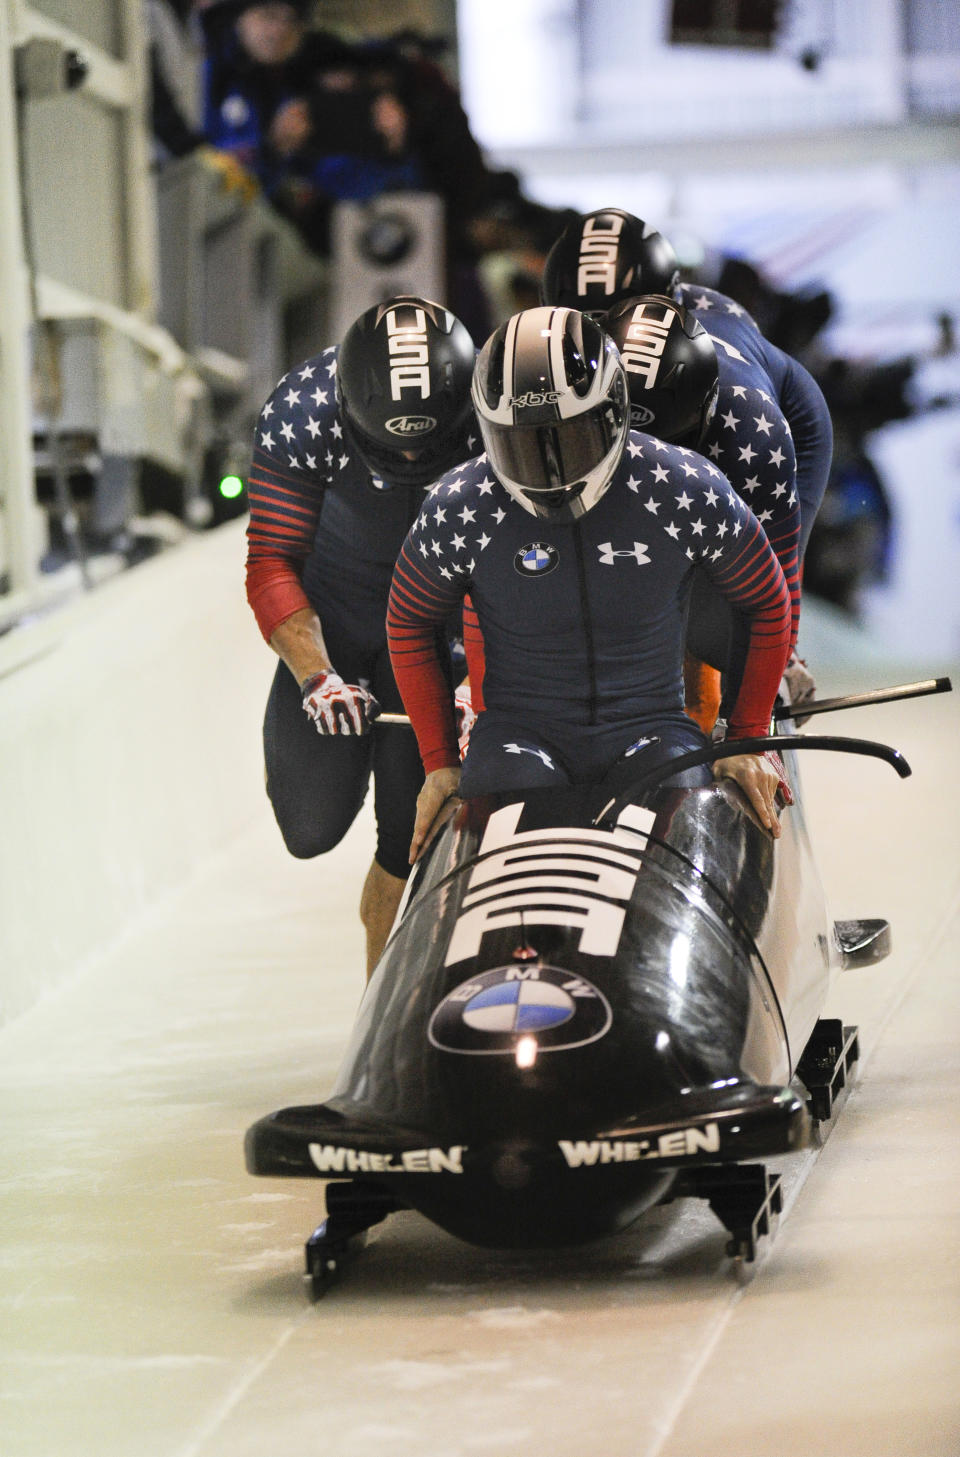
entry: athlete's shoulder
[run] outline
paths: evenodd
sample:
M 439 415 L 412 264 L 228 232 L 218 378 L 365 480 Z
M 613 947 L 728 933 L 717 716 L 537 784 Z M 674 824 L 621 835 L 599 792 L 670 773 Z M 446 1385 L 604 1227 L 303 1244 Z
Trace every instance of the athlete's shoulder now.
M 722 473 L 703 456 L 689 448 L 667 443 L 649 434 L 630 429 L 623 459 L 614 478 L 619 487 L 629 495 L 639 496 L 646 485 L 681 485 L 685 482 L 708 482 L 712 478 L 721 477 Z
M 333 346 L 295 366 L 282 377 L 261 410 L 255 432 L 255 445 L 279 466 L 324 473 L 340 461 L 342 470 L 346 452 L 343 429 L 335 396 L 336 346 Z
M 631 429 L 625 462 L 619 467 L 613 484 L 625 510 L 636 510 L 639 506 L 653 515 L 657 515 L 656 503 L 680 502 L 682 509 L 687 509 L 688 503 L 718 493 L 735 495 L 725 474 L 712 460 L 692 449 L 666 443 L 652 436 Z
M 266 411 L 273 414 L 282 409 L 290 412 L 334 415 L 337 411 L 335 384 L 338 348 L 335 344 L 294 366 L 282 376 L 273 389 L 261 414 L 262 419 Z
M 688 308 L 692 310 L 706 327 L 706 316 L 737 319 L 759 333 L 759 327 L 747 309 L 728 296 L 714 289 L 699 284 L 683 283 L 680 287 L 681 302 Z
M 611 489 L 618 494 L 623 523 L 629 518 L 639 534 L 642 524 L 650 535 L 642 538 L 652 548 L 653 537 L 667 538 L 687 562 L 717 561 L 742 532 L 746 509 L 723 472 L 711 461 L 689 448 L 670 445 L 642 433 L 631 431 L 630 442 L 635 447 L 631 470 L 619 471 Z
M 486 453 L 471 457 L 449 470 L 428 489 L 428 501 L 437 497 L 442 501 L 454 498 L 476 504 L 495 497 L 499 499 L 507 494 L 499 481 L 492 471 Z
M 497 534 L 506 519 L 522 509 L 512 499 L 490 469 L 486 455 L 480 455 L 446 473 L 429 490 L 411 533 L 412 544 L 425 557 L 424 543 L 433 557 L 450 549 L 451 559 L 448 564 L 456 570 L 472 569 L 475 562 Z
M 717 405 L 707 438 L 712 438 L 721 428 L 738 433 L 738 427 L 752 420 L 760 432 L 769 435 L 773 427 L 780 429 L 786 427 L 786 421 L 770 381 L 761 374 L 754 374 L 746 384 L 721 377 Z

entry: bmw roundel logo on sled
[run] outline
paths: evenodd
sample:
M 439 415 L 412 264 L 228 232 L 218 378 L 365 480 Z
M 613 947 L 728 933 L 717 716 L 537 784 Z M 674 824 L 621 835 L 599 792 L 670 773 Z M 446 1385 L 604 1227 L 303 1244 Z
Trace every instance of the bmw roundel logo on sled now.
M 539 1051 L 568 1050 L 602 1038 L 612 1024 L 611 1005 L 597 988 L 580 976 L 547 965 L 529 966 L 506 965 L 467 979 L 446 996 L 433 1013 L 428 1030 L 429 1041 L 438 1049 L 465 1054 L 514 1054 L 520 1037 L 535 1036 Z
M 514 568 L 520 575 L 535 576 L 544 576 L 554 570 L 558 564 L 559 555 L 555 547 L 547 543 L 537 542 L 523 546 L 516 554 L 514 560 Z

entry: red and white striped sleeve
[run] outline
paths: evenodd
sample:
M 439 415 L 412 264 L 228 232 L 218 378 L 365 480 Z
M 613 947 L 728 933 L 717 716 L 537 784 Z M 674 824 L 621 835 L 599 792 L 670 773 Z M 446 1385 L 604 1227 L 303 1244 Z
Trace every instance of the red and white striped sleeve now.
M 394 571 L 387 613 L 387 632 L 392 668 L 406 709 L 415 732 L 426 774 L 443 767 L 458 767 L 460 760 L 457 729 L 450 687 L 444 672 L 439 643 L 445 621 L 463 597 L 468 582 L 455 575 L 449 583 L 437 576 L 415 546 L 416 526 L 405 542 Z

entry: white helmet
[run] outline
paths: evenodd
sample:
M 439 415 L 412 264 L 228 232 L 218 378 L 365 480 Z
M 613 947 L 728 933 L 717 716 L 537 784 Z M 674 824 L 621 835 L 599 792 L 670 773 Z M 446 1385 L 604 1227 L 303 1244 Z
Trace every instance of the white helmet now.
M 546 306 L 522 311 L 500 326 L 483 347 L 473 373 L 472 396 L 490 465 L 506 489 L 531 515 L 559 522 L 571 522 L 590 510 L 607 490 L 622 454 L 629 425 L 628 396 L 624 371 L 615 345 L 594 320 L 576 310 Z

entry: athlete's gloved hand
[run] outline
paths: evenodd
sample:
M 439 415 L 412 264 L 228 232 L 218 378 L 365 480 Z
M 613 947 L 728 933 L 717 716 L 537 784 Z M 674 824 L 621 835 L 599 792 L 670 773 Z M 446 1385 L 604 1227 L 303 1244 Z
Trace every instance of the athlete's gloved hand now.
M 471 731 L 478 717 L 473 708 L 472 703 L 470 686 L 467 682 L 462 684 L 456 689 L 454 701 L 460 758 L 463 760 L 467 750 Z
M 362 685 L 346 683 L 335 671 L 328 670 L 312 676 L 302 685 L 303 707 L 321 734 L 361 735 L 369 731 L 371 725 L 381 711 L 378 701 Z
M 766 750 L 763 757 L 773 768 L 777 773 L 779 781 L 777 792 L 777 797 L 781 799 L 785 807 L 794 804 L 794 797 L 786 775 L 786 769 L 779 754 L 773 750 Z
M 816 691 L 816 683 L 805 662 L 798 657 L 793 649 L 784 671 L 783 680 L 789 705 L 796 709 L 801 707 L 803 703 L 814 698 Z M 798 727 L 808 721 L 809 715 L 805 716 L 799 712 L 791 715 Z

